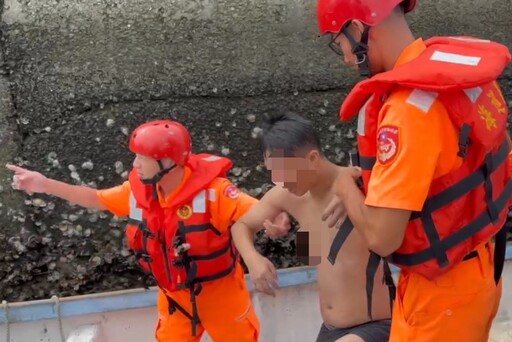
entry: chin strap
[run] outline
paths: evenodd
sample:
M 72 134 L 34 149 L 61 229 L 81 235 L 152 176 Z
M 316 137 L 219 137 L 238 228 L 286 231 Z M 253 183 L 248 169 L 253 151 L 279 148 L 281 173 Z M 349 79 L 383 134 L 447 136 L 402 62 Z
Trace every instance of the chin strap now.
M 347 38 L 352 48 L 352 52 L 357 58 L 356 64 L 358 65 L 360 75 L 364 77 L 371 77 L 371 71 L 369 63 L 368 52 L 368 35 L 370 26 L 365 25 L 361 38 L 360 42 L 356 42 L 352 35 L 348 32 L 348 26 L 345 26 L 341 31 Z
M 160 171 L 150 179 L 141 179 L 142 183 L 149 185 L 152 185 L 152 190 L 154 199 L 158 199 L 157 183 L 168 173 L 176 167 L 178 165 L 174 164 L 168 168 L 164 168 L 163 164 L 161 160 L 157 160 L 157 162 L 160 168 Z

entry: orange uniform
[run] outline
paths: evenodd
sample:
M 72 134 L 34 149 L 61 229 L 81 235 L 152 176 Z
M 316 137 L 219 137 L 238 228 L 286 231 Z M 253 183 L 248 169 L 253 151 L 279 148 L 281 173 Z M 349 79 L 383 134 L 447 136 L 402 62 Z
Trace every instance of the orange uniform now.
M 413 212 L 422 210 L 433 180 L 447 174 L 460 166 L 463 160 L 457 156 L 459 132 L 455 129 L 445 108 L 441 102 L 429 93 L 402 88 L 392 92 L 379 113 L 377 132 L 385 132 L 388 127 L 394 128 L 387 137 L 392 140 L 392 149 L 386 146 L 378 150 L 377 160 L 371 172 L 365 204 L 369 206 L 407 210 Z M 476 248 L 477 256 L 461 262 L 444 274 L 431 281 L 416 272 L 411 272 L 406 269 L 401 272 L 394 306 L 390 342 L 399 342 L 446 341 L 454 338 L 458 341 L 471 342 L 487 341 L 491 324 L 497 312 L 501 293 L 501 281 L 497 287 L 494 277 L 493 246 L 490 242 Z M 418 39 L 403 51 L 396 64 L 397 66 L 416 58 L 426 47 L 422 40 Z
M 196 302 L 200 323 L 197 329 L 196 337 L 191 335 L 191 320 L 179 310 L 170 313 L 168 296 L 189 314 L 192 309 L 190 290 L 186 289 L 181 289 L 174 291 L 165 291 L 159 288 L 158 301 L 158 308 L 159 318 L 156 330 L 156 339 L 160 342 L 186 342 L 199 341 L 205 329 L 213 341 L 228 342 L 236 341 L 245 342 L 253 342 L 258 340 L 260 327 L 258 319 L 251 303 L 250 293 L 246 287 L 243 269 L 238 262 L 232 274 L 212 281 L 203 283 L 201 292 L 196 298 Z M 211 218 L 212 225 L 222 234 L 229 234 L 230 225 L 241 217 L 257 200 L 242 192 L 234 191 L 234 187 L 227 179 L 217 178 L 208 187 L 215 195 L 207 201 L 207 210 Z M 131 187 L 128 181 L 121 185 L 110 189 L 98 191 L 98 196 L 101 202 L 109 211 L 118 216 L 127 216 L 130 212 L 130 199 Z M 169 208 L 173 200 L 186 184 L 191 174 L 190 168 L 186 167 L 184 179 L 174 192 L 164 198 L 161 191 L 158 192 L 158 201 L 163 209 Z

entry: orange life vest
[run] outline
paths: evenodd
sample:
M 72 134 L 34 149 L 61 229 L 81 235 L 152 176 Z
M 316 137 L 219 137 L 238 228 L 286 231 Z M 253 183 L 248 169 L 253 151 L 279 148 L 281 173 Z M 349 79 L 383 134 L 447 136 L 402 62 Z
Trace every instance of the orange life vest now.
M 362 191 L 366 193 L 371 173 L 378 151 L 377 129 L 380 111 L 389 94 L 399 88 L 411 88 L 418 98 L 433 98 L 437 98 L 445 107 L 453 123 L 459 130 L 459 156 L 463 158 L 462 166 L 453 172 L 432 181 L 428 197 L 421 212 L 412 213 L 401 247 L 384 261 L 388 260 L 402 269 L 407 269 L 418 273 L 429 279 L 434 279 L 461 261 L 479 245 L 488 241 L 499 233 L 500 237 L 499 255 L 504 258 L 506 233 L 505 222 L 511 200 L 512 186 L 507 155 L 510 149 L 506 128 L 508 108 L 495 81 L 512 58 L 506 46 L 497 43 L 470 37 L 435 37 L 425 41 L 427 48 L 415 59 L 357 84 L 342 104 L 340 111 L 340 119 L 347 120 L 358 114 L 358 153 L 352 155 L 352 163 L 362 168 Z M 367 274 L 368 311 L 371 318 L 371 296 L 373 280 L 380 258 L 371 252 Z M 349 219 L 335 239 L 331 248 L 331 263 L 352 228 Z M 502 263 L 496 271 L 497 280 L 501 275 Z M 420 101 L 417 105 L 426 105 Z
M 234 270 L 238 259 L 229 232 L 222 233 L 211 224 L 208 201 L 215 200 L 214 196 L 218 196 L 210 186 L 218 177 L 225 177 L 232 164 L 229 159 L 206 154 L 191 155 L 188 164 L 192 174 L 168 208 L 162 208 L 158 200 L 154 199 L 151 186 L 141 183 L 136 170 L 132 170 L 129 177 L 132 192 L 130 199 L 130 217 L 126 232 L 129 247 L 134 251 L 139 263 L 144 270 L 152 274 L 159 286 L 167 292 L 186 288 L 195 289 L 197 295 L 200 290 L 196 285 L 221 278 L 231 274 Z M 190 249 L 182 255 L 176 256 L 173 248 L 184 243 L 190 243 Z
M 377 136 L 378 115 L 387 95 L 398 87 L 414 88 L 417 92 L 434 92 L 445 107 L 453 123 L 460 131 L 460 155 L 463 159 L 462 167 L 433 181 L 422 211 L 412 215 L 401 247 L 390 256 L 390 261 L 403 269 L 409 269 L 433 280 L 459 262 L 478 245 L 491 239 L 503 226 L 507 216 L 512 190 L 507 156 L 510 150 L 506 129 L 508 108 L 495 81 L 510 61 L 511 57 L 507 47 L 500 44 L 469 37 L 434 37 L 425 42 L 427 48 L 417 58 L 394 69 L 359 83 L 344 101 L 339 114 L 346 120 L 359 111 L 364 124 L 364 135 L 358 135 L 359 161 L 363 170 L 363 183 L 365 193 L 377 151 Z

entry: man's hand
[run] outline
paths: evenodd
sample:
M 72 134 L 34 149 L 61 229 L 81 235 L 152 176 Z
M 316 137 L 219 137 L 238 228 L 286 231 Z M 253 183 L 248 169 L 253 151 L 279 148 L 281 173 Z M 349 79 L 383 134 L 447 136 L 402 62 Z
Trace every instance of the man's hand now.
M 355 183 L 361 176 L 361 169 L 358 167 L 349 166 L 349 167 L 340 168 L 335 186 L 336 194 L 322 214 L 321 219 L 326 222 L 329 228 L 340 227 L 347 216 L 346 210 L 343 204 L 344 192 L 347 187 L 347 182 Z
M 273 222 L 267 219 L 265 220 L 263 224 L 265 228 L 265 234 L 271 238 L 275 238 L 280 237 L 285 235 L 290 231 L 291 225 L 289 217 L 286 212 L 282 212 L 274 218 Z
M 333 198 L 326 208 L 322 214 L 321 219 L 326 222 L 327 226 L 330 228 L 339 228 L 345 219 L 346 219 L 347 215 L 345 208 L 340 198 L 335 194 Z
M 11 185 L 14 189 L 24 191 L 30 195 L 34 193 L 42 193 L 46 192 L 45 185 L 48 178 L 38 172 L 28 170 L 18 166 L 10 164 L 6 164 L 6 168 L 14 172 L 13 180 Z
M 251 254 L 251 257 L 247 260 L 245 260 L 249 273 L 252 282 L 254 287 L 255 291 L 264 293 L 273 297 L 275 297 L 275 291 L 274 289 L 278 287 L 277 280 L 277 272 L 274 266 L 271 261 L 257 253 Z
M 342 185 L 344 181 L 348 181 L 350 179 L 354 181 L 357 181 L 362 175 L 362 171 L 360 167 L 357 167 L 350 166 L 346 167 L 340 168 L 340 171 L 338 173 L 337 182 L 336 180 L 337 185 L 336 186 L 339 190 L 341 183 Z

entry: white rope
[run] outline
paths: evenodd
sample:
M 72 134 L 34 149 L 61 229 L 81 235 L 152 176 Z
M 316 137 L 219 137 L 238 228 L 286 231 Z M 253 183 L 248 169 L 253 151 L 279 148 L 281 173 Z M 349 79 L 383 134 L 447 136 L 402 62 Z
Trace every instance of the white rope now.
M 10 330 L 9 315 L 8 311 L 9 307 L 7 301 L 5 300 L 2 301 L 2 306 L 4 310 L 5 314 L 6 338 L 6 342 L 10 342 Z
M 61 342 L 66 342 L 65 337 L 63 330 L 62 323 L 62 319 L 60 309 L 60 301 L 58 296 L 54 295 L 50 298 L 55 302 L 55 310 L 56 310 L 59 327 L 60 336 L 61 338 Z

